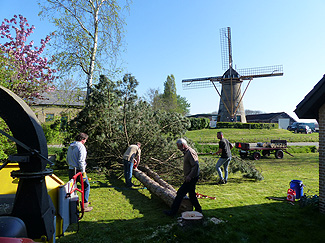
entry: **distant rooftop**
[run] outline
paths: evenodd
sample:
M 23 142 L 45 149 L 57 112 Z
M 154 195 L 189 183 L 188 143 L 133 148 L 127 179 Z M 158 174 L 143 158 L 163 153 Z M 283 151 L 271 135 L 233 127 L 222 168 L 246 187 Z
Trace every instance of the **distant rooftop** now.
M 72 90 L 74 91 L 68 90 L 57 90 L 55 91 L 42 93 L 41 96 L 44 98 L 40 99 L 35 99 L 33 103 L 35 104 L 33 105 L 44 105 L 65 106 L 84 106 L 86 97 L 86 91 L 82 91 Z

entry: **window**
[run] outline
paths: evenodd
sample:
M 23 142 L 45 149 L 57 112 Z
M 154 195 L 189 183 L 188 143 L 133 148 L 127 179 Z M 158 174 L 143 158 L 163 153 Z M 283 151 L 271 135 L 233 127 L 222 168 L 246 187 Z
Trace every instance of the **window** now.
M 49 113 L 47 115 L 46 113 L 46 118 L 45 121 L 47 122 L 55 120 L 54 119 L 54 114 L 53 113 Z
M 68 116 L 64 115 L 66 116 L 61 116 L 61 129 L 65 131 L 67 126 L 68 120 Z

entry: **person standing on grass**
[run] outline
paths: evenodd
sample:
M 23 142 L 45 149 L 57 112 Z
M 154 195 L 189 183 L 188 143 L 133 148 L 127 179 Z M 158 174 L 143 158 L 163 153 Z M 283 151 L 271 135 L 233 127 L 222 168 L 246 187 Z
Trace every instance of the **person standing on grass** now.
M 84 188 L 84 211 L 87 212 L 91 211 L 94 207 L 89 207 L 89 201 L 90 185 L 86 172 L 86 165 L 87 167 L 86 160 L 87 152 L 85 147 L 84 145 L 88 139 L 88 135 L 84 133 L 79 133 L 76 137 L 74 142 L 70 144 L 67 154 L 67 162 L 69 166 L 69 180 L 71 180 L 73 176 L 79 172 L 83 172 L 82 173 Z M 77 181 L 81 183 L 78 176 Z
M 220 139 L 219 144 L 219 150 L 215 153 L 213 154 L 221 154 L 221 156 L 218 160 L 217 165 L 216 163 L 216 168 L 220 179 L 218 183 L 216 184 L 225 184 L 227 183 L 228 175 L 228 167 L 230 162 L 232 158 L 231 150 L 233 147 L 231 143 L 225 138 L 224 137 L 222 132 L 220 131 L 218 132 L 217 133 L 217 138 Z M 223 166 L 224 170 L 224 177 L 223 177 L 221 169 L 220 166 Z
M 195 190 L 196 184 L 199 178 L 199 165 L 198 156 L 195 150 L 188 146 L 185 139 L 182 138 L 177 140 L 176 144 L 177 144 L 178 149 L 184 153 L 183 166 L 184 177 L 185 181 L 178 190 L 177 194 L 169 211 L 164 211 L 165 214 L 169 216 L 175 216 L 177 213 L 183 199 L 186 194 L 189 193 L 189 198 L 196 211 L 202 213 L 202 209 L 197 199 Z
M 142 143 L 138 142 L 134 145 L 130 145 L 124 154 L 123 157 L 124 170 L 125 182 L 127 187 L 130 187 L 134 186 L 132 182 L 132 178 L 133 168 L 134 166 L 135 168 L 139 165 L 140 161 L 141 151 L 140 146 L 141 148 L 141 144 Z

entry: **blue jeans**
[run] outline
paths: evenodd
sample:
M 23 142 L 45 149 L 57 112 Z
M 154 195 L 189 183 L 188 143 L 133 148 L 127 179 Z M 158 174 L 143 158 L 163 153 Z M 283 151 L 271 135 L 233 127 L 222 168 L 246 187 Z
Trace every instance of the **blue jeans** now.
M 90 184 L 88 178 L 88 176 L 85 177 L 87 178 L 83 180 L 84 188 L 84 201 L 85 203 L 89 201 L 90 188 Z M 75 170 L 73 169 L 69 169 L 69 180 L 73 179 L 72 178 L 75 174 Z M 80 182 L 79 177 L 78 177 L 76 181 L 79 182 Z M 81 171 L 77 170 L 76 173 L 80 172 Z
M 126 186 L 131 187 L 132 185 L 132 180 L 133 166 L 134 164 L 132 159 L 132 163 L 131 161 L 123 160 L 124 166 L 124 174 Z
M 218 174 L 221 180 L 227 180 L 228 178 L 228 167 L 231 160 L 231 157 L 227 158 L 219 158 L 218 163 L 217 161 L 216 167 Z M 223 178 L 222 173 L 222 172 L 220 168 L 223 165 L 225 175 Z

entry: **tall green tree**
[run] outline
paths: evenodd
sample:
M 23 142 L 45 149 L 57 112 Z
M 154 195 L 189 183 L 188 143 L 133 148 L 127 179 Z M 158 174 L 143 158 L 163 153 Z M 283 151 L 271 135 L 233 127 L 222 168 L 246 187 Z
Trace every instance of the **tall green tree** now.
M 62 72 L 69 72 L 80 71 L 87 76 L 87 97 L 89 96 L 93 82 L 95 71 L 102 71 L 104 67 L 103 63 L 111 62 L 111 68 L 114 68 L 122 43 L 125 21 L 124 22 L 123 12 L 129 5 L 128 0 L 122 6 L 121 1 L 113 0 L 47 0 L 39 2 L 43 11 L 39 12 L 41 16 L 49 18 L 52 23 L 54 23 L 58 30 L 56 31 L 54 47 L 56 51 L 56 62 Z
M 175 78 L 173 74 L 167 76 L 167 80 L 164 83 L 164 91 L 162 95 L 166 108 L 170 111 L 177 111 L 177 98 L 176 89 Z
M 161 94 L 158 89 L 152 89 L 148 90 L 147 94 L 146 94 L 148 102 L 150 103 L 154 110 L 164 110 L 170 112 L 176 112 L 185 115 L 189 113 L 190 104 L 188 102 L 185 97 L 181 97 L 180 95 L 177 95 L 175 80 L 175 78 L 173 74 L 169 75 L 168 75 L 167 79 L 164 83 L 164 92 Z

